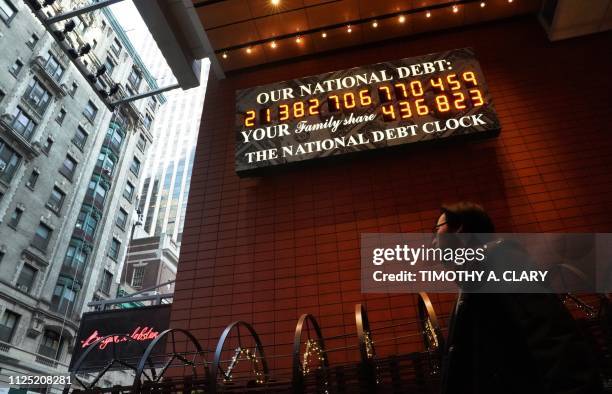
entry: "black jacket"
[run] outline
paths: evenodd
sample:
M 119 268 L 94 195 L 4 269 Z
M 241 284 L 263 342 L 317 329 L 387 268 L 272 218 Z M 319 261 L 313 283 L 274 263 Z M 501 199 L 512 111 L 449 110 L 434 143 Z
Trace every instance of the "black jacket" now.
M 552 294 L 461 294 L 451 321 L 447 351 L 444 362 L 443 381 L 443 394 L 518 394 L 536 393 L 541 394 L 594 394 L 602 392 L 601 382 L 592 351 L 570 314 L 557 296 Z

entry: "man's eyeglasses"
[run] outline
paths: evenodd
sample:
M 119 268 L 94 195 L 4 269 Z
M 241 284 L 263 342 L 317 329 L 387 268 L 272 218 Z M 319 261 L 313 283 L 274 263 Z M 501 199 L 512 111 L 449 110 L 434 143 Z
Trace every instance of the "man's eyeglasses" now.
M 444 223 L 436 224 L 432 229 L 432 233 L 436 234 L 438 229 L 442 226 L 446 225 L 448 223 L 446 222 L 442 222 Z

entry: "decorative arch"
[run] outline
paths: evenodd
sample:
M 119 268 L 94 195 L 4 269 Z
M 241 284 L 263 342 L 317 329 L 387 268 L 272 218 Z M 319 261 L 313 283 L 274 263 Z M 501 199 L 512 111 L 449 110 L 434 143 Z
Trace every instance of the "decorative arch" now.
M 235 321 L 227 326 L 224 330 L 217 344 L 213 362 L 209 374 L 209 391 L 213 394 L 217 393 L 219 372 L 221 373 L 225 382 L 231 374 L 233 368 L 239 360 L 240 356 L 244 356 L 253 363 L 253 370 L 255 371 L 257 384 L 265 384 L 269 379 L 269 369 L 266 361 L 262 344 L 258 335 L 251 325 L 243 321 Z M 237 337 L 239 343 L 233 358 L 227 370 L 223 370 L 221 363 L 221 358 L 225 344 L 232 330 L 236 330 Z M 241 326 L 245 328 L 250 336 L 255 341 L 255 352 L 249 351 L 251 350 L 242 346 L 242 337 L 240 331 Z M 261 370 L 258 369 L 259 361 L 261 359 Z
M 200 344 L 194 336 L 187 330 L 175 328 L 166 330 L 159 334 L 147 347 L 139 361 L 137 366 L 133 384 L 133 389 L 136 393 L 140 390 L 143 376 L 149 382 L 157 383 L 162 379 L 169 368 L 176 359 L 182 361 L 184 366 L 190 366 L 192 370 L 193 378 L 198 379 L 197 366 L 200 364 L 196 362 L 196 358 L 200 357 L 204 370 L 200 379 L 205 380 L 208 375 L 208 370 L 206 366 L 206 361 L 203 356 L 204 352 Z M 167 339 L 171 339 L 172 352 L 163 356 L 170 356 L 160 368 L 160 372 L 156 372 L 156 366 L 151 356 L 156 347 L 160 343 L 167 345 Z M 177 352 L 176 347 L 176 334 L 184 335 L 189 342 L 195 347 L 195 352 Z M 189 354 L 194 356 L 192 360 L 188 360 L 185 356 Z M 148 364 L 150 375 L 144 371 Z
M 320 360 L 320 363 L 324 369 L 330 368 L 324 342 L 320 327 L 314 316 L 310 314 L 303 314 L 298 321 L 295 331 L 294 338 L 293 354 L 292 373 L 292 384 L 294 392 L 302 392 L 304 388 L 304 378 L 310 371 L 308 367 L 308 362 L 311 352 Z M 307 336 L 306 344 L 305 353 L 301 355 L 302 336 L 305 332 Z M 316 337 L 312 339 L 310 329 L 311 325 Z M 303 357 L 303 361 L 299 360 Z

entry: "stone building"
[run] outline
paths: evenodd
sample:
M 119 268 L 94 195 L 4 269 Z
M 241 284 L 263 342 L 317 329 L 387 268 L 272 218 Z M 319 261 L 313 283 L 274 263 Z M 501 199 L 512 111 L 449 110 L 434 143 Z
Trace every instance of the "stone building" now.
M 45 29 L 24 2 L 15 0 L 0 0 L 0 45 L 3 49 L 0 59 L 0 150 L 0 385 L 9 383 L 9 376 L 66 373 L 81 315 L 87 302 L 116 296 L 116 280 L 135 215 L 136 191 L 145 154 L 153 139 L 150 130 L 157 110 L 165 99 L 160 95 L 121 105 L 110 111 L 52 36 Z M 88 45 L 90 51 L 77 59 L 90 73 L 96 89 L 107 92 L 119 89 L 111 98 L 116 99 L 156 89 L 157 85 L 110 11 L 104 9 L 55 24 L 65 38 L 62 45 L 80 50 Z M 85 1 L 62 0 L 41 9 L 49 17 L 86 5 Z

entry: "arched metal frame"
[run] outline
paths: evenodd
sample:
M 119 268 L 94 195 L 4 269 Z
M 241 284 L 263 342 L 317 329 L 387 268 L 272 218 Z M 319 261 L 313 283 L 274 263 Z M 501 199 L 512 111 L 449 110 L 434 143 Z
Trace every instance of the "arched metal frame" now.
M 75 364 L 73 370 L 73 374 L 74 378 L 84 389 L 89 390 L 94 388 L 96 384 L 100 379 L 113 365 L 118 364 L 132 370 L 136 371 L 136 366 L 128 364 L 128 363 L 118 358 L 115 345 L 119 342 L 114 341 L 116 340 L 111 341 L 112 345 L 113 358 L 111 360 L 100 372 L 90 385 L 88 385 L 79 379 L 78 374 L 80 372 L 80 368 L 82 364 L 87 358 L 90 353 L 102 342 L 109 338 L 125 338 L 129 341 L 134 341 L 134 339 L 127 335 L 123 334 L 111 334 L 100 338 L 88 346 L 84 353 L 81 355 Z
M 319 325 L 314 316 L 310 314 L 303 314 L 299 319 L 295 329 L 293 351 L 292 374 L 292 385 L 295 393 L 303 390 L 304 372 L 304 367 L 300 359 L 302 340 L 302 335 L 304 332 L 304 326 L 306 326 L 306 332 L 309 339 L 314 339 L 310 337 L 310 331 L 309 327 L 312 326 L 316 335 L 316 340 L 322 352 L 322 364 L 325 369 L 329 368 L 329 364 L 323 336 Z
M 143 376 L 148 380 L 154 382 L 158 382 L 163 376 L 174 360 L 178 359 L 186 365 L 191 365 L 193 376 L 197 379 L 197 364 L 195 360 L 199 354 L 202 358 L 202 364 L 204 368 L 203 378 L 205 379 L 208 375 L 208 370 L 206 366 L 206 361 L 202 355 L 203 350 L 200 344 L 194 336 L 189 331 L 182 329 L 168 329 L 159 334 L 147 347 L 137 366 L 133 386 L 133 390 L 138 391 L 142 383 L 141 380 Z M 161 368 L 161 371 L 158 375 L 155 371 L 155 366 L 150 358 L 153 351 L 159 342 L 170 335 L 172 342 L 172 352 L 169 359 Z M 187 360 L 182 353 L 176 351 L 175 333 L 179 333 L 184 335 L 189 339 L 196 349 L 193 360 Z M 144 372 L 147 362 L 151 371 L 151 377 Z
M 430 354 L 430 365 L 432 369 L 431 373 L 436 374 L 441 370 L 441 362 L 445 348 L 445 340 L 432 303 L 427 293 L 423 292 L 419 292 L 417 306 L 418 304 L 418 313 L 419 323 L 426 351 Z
M 226 340 L 231 332 L 234 328 L 237 330 L 239 345 L 240 348 L 242 348 L 240 332 L 240 327 L 243 326 L 247 329 L 250 335 L 255 342 L 256 350 L 260 356 L 263 372 L 263 379 L 266 383 L 269 379 L 269 369 L 266 361 L 262 344 L 258 335 L 251 325 L 243 321 L 235 321 L 227 326 L 224 330 L 217 344 L 217 345 L 213 362 L 208 374 L 209 378 L 209 392 L 213 394 L 217 393 L 217 387 L 218 373 L 221 368 L 221 358 Z
M 371 330 L 366 308 L 363 304 L 355 304 L 355 318 L 357 333 L 359 341 L 359 347 L 362 362 L 367 362 L 375 357 L 375 350 L 373 342 Z M 369 346 L 370 351 L 367 350 Z

